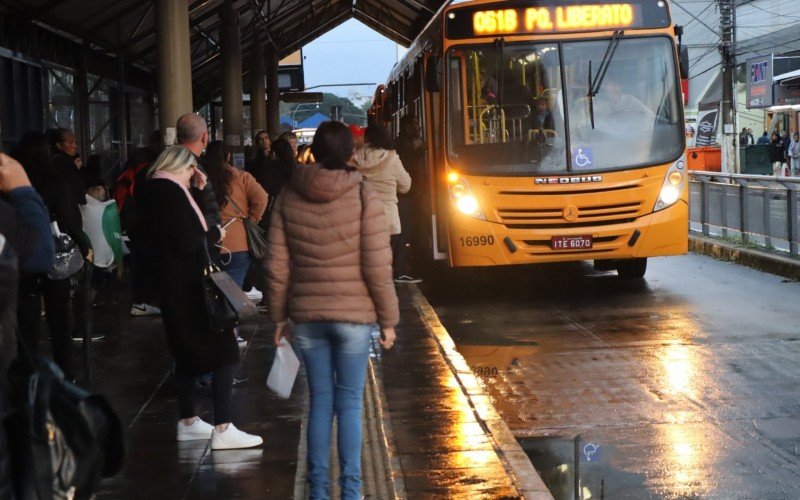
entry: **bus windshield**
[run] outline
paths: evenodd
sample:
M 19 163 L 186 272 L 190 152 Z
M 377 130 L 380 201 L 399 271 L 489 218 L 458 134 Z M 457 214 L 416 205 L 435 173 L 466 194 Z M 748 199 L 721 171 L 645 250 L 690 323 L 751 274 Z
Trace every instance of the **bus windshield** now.
M 453 163 L 466 173 L 510 175 L 553 174 L 572 172 L 595 172 L 647 166 L 676 160 L 683 148 L 682 120 L 675 74 L 674 49 L 668 37 L 622 38 L 608 57 L 610 39 L 563 43 L 504 43 L 501 38 L 490 44 L 450 49 L 447 61 L 448 152 Z M 590 95 L 589 88 L 596 89 L 596 94 Z

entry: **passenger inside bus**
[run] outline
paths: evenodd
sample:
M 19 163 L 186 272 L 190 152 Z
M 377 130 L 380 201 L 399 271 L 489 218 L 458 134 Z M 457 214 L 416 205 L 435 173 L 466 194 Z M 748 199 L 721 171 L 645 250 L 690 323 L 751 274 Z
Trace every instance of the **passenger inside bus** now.
M 467 171 L 516 174 L 622 169 L 673 161 L 680 155 L 683 139 L 673 45 L 669 39 L 626 38 L 621 40 L 612 57 L 606 55 L 610 40 L 598 40 L 555 43 L 509 43 L 452 49 L 448 54 L 447 141 L 449 153 Z M 601 68 L 606 76 L 598 80 Z M 597 92 L 589 96 L 590 85 Z

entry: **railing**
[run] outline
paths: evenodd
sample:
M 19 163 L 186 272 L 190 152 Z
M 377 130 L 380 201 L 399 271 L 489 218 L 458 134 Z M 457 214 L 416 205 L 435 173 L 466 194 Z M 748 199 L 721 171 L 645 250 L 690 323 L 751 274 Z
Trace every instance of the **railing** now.
M 690 171 L 690 230 L 704 235 L 734 239 L 746 244 L 784 251 L 797 257 L 800 237 L 800 221 L 798 217 L 798 190 L 800 186 L 800 178 L 756 175 L 727 174 L 703 171 Z

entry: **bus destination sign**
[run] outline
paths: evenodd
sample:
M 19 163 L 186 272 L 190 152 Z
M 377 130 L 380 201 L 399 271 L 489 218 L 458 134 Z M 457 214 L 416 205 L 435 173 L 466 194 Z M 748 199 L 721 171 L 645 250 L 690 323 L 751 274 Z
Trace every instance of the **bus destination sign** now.
M 527 2 L 523 5 L 507 7 L 510 2 L 504 2 L 496 6 L 506 8 L 491 8 L 492 5 L 452 10 L 447 15 L 447 37 L 452 38 L 466 38 L 490 36 L 499 36 L 590 31 L 633 28 L 664 27 L 669 26 L 669 16 L 664 1 L 657 2 L 644 0 L 628 3 L 606 3 L 601 1 L 593 3 L 578 3 L 546 4 L 538 2 Z

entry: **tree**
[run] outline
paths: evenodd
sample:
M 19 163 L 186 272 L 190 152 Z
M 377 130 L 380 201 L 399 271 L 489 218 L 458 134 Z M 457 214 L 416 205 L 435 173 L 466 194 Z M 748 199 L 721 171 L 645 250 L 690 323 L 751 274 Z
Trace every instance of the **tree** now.
M 313 105 L 309 103 L 280 103 L 280 113 L 299 123 L 318 113 L 330 117 L 332 107 L 337 106 L 341 106 L 342 110 L 342 118 L 345 123 L 349 124 L 366 125 L 367 118 L 366 114 L 366 110 L 360 108 L 354 104 L 347 97 L 341 97 L 331 93 L 324 93 L 322 102 Z

